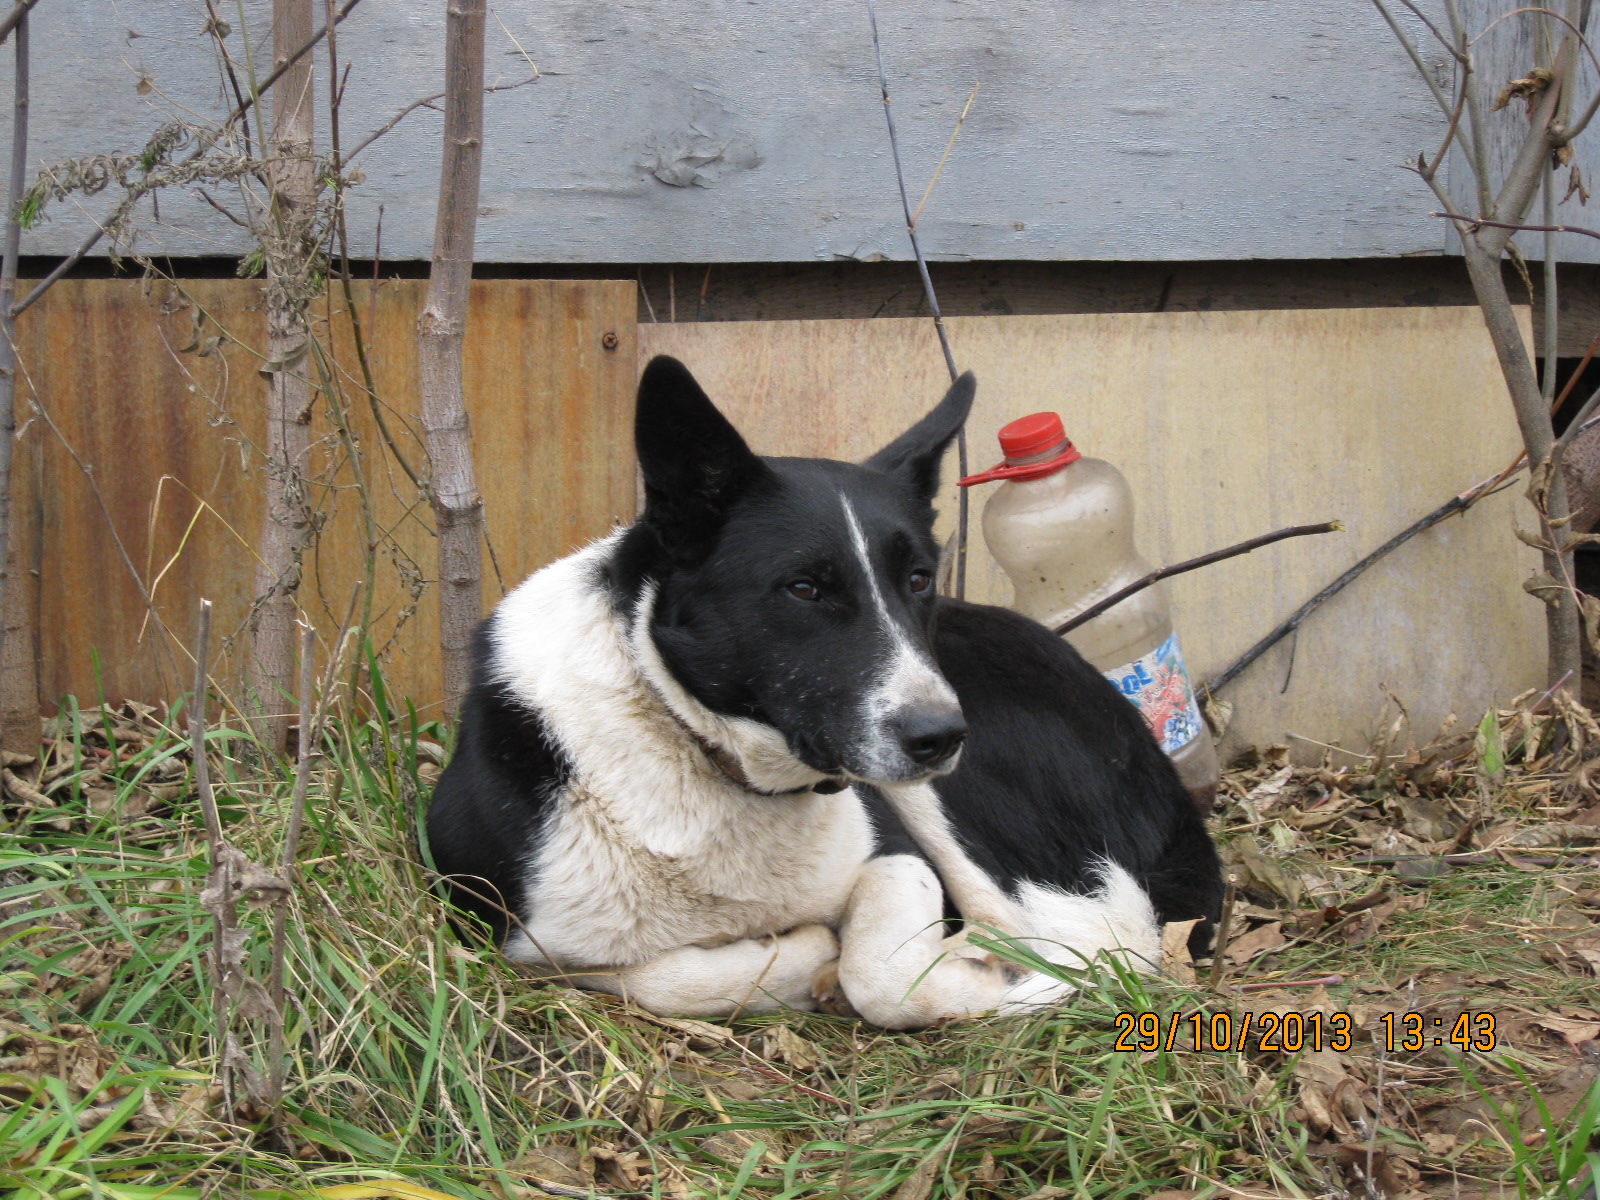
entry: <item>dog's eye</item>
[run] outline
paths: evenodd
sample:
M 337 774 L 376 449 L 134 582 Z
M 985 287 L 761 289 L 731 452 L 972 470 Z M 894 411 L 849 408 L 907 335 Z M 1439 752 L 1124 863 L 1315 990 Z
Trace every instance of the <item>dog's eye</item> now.
M 909 580 L 909 585 L 912 592 L 920 593 L 926 591 L 932 583 L 932 576 L 928 572 L 918 571 L 912 573 Z
M 821 598 L 820 588 L 808 580 L 797 580 L 786 585 L 786 589 L 790 594 L 799 599 L 809 601 L 815 601 Z

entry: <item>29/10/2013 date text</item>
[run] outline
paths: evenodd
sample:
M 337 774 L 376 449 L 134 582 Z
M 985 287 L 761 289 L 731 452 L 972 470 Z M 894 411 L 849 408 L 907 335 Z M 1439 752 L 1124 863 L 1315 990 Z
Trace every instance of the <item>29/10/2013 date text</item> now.
M 1349 1012 L 1289 1012 L 1245 1013 L 1236 1018 L 1229 1013 L 1168 1014 L 1165 1018 L 1153 1012 L 1119 1012 L 1114 1019 L 1117 1036 L 1113 1049 L 1124 1053 L 1180 1049 L 1220 1053 L 1246 1049 L 1290 1053 L 1327 1050 L 1342 1053 L 1353 1050 L 1358 1029 Z M 1497 1047 L 1495 1014 L 1479 1011 L 1464 1011 L 1450 1015 L 1435 1016 L 1417 1012 L 1380 1014 L 1371 1031 L 1373 1042 L 1388 1052 L 1417 1052 L 1429 1048 L 1452 1047 L 1460 1051 L 1490 1052 Z

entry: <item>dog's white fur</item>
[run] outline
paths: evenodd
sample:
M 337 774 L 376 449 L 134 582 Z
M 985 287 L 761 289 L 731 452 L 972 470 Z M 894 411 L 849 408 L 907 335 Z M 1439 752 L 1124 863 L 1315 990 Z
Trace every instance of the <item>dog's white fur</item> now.
M 1100 893 L 1080 897 L 1026 883 L 1013 901 L 960 850 L 930 786 L 921 783 L 884 788 L 891 803 L 938 868 L 906 854 L 874 858 L 871 822 L 856 792 L 763 796 L 739 785 L 710 761 L 684 728 L 731 754 L 753 786 L 774 792 L 814 784 L 824 777 L 792 757 L 779 733 L 757 722 L 713 714 L 687 693 L 664 666 L 648 632 L 655 592 L 647 589 L 630 621 L 615 613 L 598 575 L 615 539 L 605 539 L 539 571 L 504 599 L 491 626 L 491 674 L 536 715 L 573 768 L 526 870 L 527 902 L 504 948 L 509 957 L 564 974 L 578 985 L 624 994 L 653 1011 L 701 1017 L 813 1006 L 814 980 L 835 962 L 844 992 L 864 1017 L 889 1028 L 913 1028 L 960 1016 L 1046 1004 L 1069 989 L 1035 974 L 1020 980 L 958 936 L 943 937 L 941 876 L 967 920 L 1030 939 L 1045 957 L 1077 966 L 1081 957 L 1117 947 L 1154 962 L 1159 941 L 1148 897 L 1130 876 L 1108 863 Z

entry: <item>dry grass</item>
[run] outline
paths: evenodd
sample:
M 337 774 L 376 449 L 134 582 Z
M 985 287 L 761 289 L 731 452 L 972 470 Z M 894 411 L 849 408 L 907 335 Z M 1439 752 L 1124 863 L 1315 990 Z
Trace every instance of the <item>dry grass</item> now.
M 0 857 L 0 1183 L 27 1197 L 199 1200 L 208 1193 L 491 1196 L 940 1197 L 1194 1196 L 1579 1195 L 1600 1113 L 1595 969 L 1600 964 L 1599 815 L 1583 777 L 1583 748 L 1542 755 L 1545 720 L 1518 709 L 1426 751 L 1409 750 L 1402 723 L 1377 768 L 1289 767 L 1278 750 L 1230 773 L 1219 832 L 1241 886 L 1222 986 L 1134 978 L 1100 966 L 1071 1005 L 1038 1016 L 901 1036 L 814 1014 L 710 1024 L 653 1018 L 612 999 L 542 984 L 455 940 L 425 883 L 413 832 L 432 772 L 429 729 L 402 718 L 335 721 L 315 778 L 288 918 L 285 1096 L 271 1112 L 221 1102 L 205 954 L 212 927 L 200 897 L 208 862 L 178 718 L 131 709 L 63 714 L 37 762 L 13 762 Z M 1146 1053 L 1115 1050 L 1119 1012 L 1254 1014 L 1349 1011 L 1358 1027 L 1350 1053 L 1194 1052 L 1184 1039 Z M 210 734 L 212 768 L 231 841 L 261 862 L 278 856 L 292 782 L 233 730 Z M 1495 1052 L 1379 1053 L 1368 1035 L 1385 1012 L 1452 1013 L 1467 1008 L 1495 1013 L 1500 1041 Z M 245 989 L 235 1077 L 269 1073 L 266 1015 Z M 269 912 L 246 912 L 245 964 L 256 979 L 268 978 Z

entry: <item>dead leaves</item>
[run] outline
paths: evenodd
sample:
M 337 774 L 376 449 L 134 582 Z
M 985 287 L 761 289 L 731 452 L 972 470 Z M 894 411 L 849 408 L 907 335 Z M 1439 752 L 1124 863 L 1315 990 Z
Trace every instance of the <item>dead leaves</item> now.
M 8 753 L 0 777 L 10 812 L 44 821 L 57 830 L 66 830 L 82 810 L 70 802 L 81 797 L 92 817 L 112 816 L 132 825 L 147 817 L 161 815 L 190 791 L 187 754 L 151 706 L 131 702 L 63 715 L 44 721 L 43 756 L 38 757 Z
M 1362 1144 L 1341 1143 L 1335 1150 L 1334 1160 L 1340 1172 L 1356 1194 L 1376 1192 L 1387 1200 L 1409 1195 L 1421 1180 L 1421 1174 L 1415 1165 L 1392 1150 L 1369 1142 Z
M 1234 872 L 1242 891 L 1258 900 L 1270 901 L 1275 898 L 1298 904 L 1303 893 L 1303 886 L 1293 872 L 1280 861 L 1265 854 L 1252 837 L 1242 836 L 1228 844 L 1222 853 L 1225 869 Z
M 1539 1016 L 1533 1018 L 1530 1023 L 1558 1035 L 1567 1046 L 1576 1052 L 1582 1053 L 1583 1044 L 1600 1038 L 1600 1020 L 1576 1019 L 1553 1016 Z
M 821 1060 L 820 1052 L 815 1044 L 795 1032 L 786 1024 L 780 1024 L 769 1028 L 765 1033 L 762 1055 L 772 1062 L 786 1063 L 798 1071 L 809 1072 L 817 1067 Z
M 1236 966 L 1243 966 L 1254 958 L 1280 948 L 1289 940 L 1284 936 L 1281 922 L 1273 921 L 1258 926 L 1230 940 L 1224 954 L 1225 960 Z
M 221 1092 L 206 1081 L 192 1083 L 175 1095 L 131 1081 L 118 1053 L 100 1042 L 96 1030 L 84 1024 L 58 1024 L 45 1033 L 16 1022 L 0 1020 L 0 1096 L 22 1103 L 49 1081 L 56 1081 L 78 1108 L 77 1123 L 82 1130 L 93 1129 L 112 1119 L 118 1120 L 123 1130 L 162 1137 L 176 1136 L 200 1143 L 219 1141 L 231 1136 L 231 1129 L 217 1120 L 217 1103 Z M 125 1100 L 141 1085 L 145 1092 L 131 1111 L 122 1112 Z
M 1161 972 L 1179 983 L 1192 984 L 1197 979 L 1188 945 L 1189 939 L 1195 926 L 1201 923 L 1201 919 L 1196 919 L 1168 923 L 1163 926 L 1161 938 Z
M 1564 936 L 1550 942 L 1544 949 L 1542 955 L 1545 961 L 1572 974 L 1600 976 L 1600 927 L 1570 936 Z

